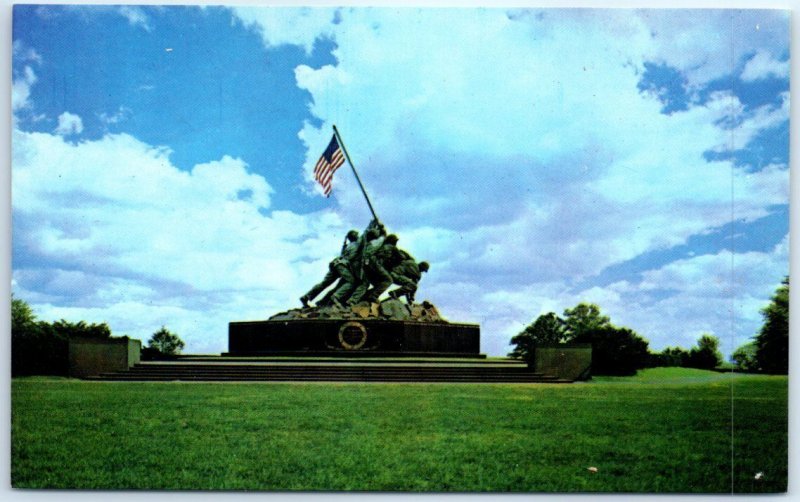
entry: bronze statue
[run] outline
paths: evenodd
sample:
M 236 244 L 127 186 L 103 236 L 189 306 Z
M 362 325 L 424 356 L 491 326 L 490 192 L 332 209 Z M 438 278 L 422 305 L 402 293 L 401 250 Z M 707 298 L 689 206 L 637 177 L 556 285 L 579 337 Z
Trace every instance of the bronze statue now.
M 312 300 L 324 290 L 338 280 L 336 286 L 324 296 L 317 305 L 321 306 L 334 305 L 340 307 L 344 306 L 354 291 L 363 281 L 363 261 L 364 249 L 368 242 L 385 234 L 385 230 L 380 222 L 373 219 L 360 237 L 356 230 L 349 231 L 345 239 L 340 255 L 330 262 L 328 271 L 322 281 L 316 285 L 299 299 L 306 309 Z
M 354 281 L 349 265 L 349 261 L 346 257 L 350 248 L 355 245 L 358 239 L 358 232 L 355 230 L 350 230 L 346 236 L 340 255 L 330 262 L 328 270 L 323 280 L 308 291 L 305 295 L 301 296 L 300 300 L 304 307 L 309 307 L 309 301 L 311 301 L 324 290 L 339 279 L 352 284 Z M 335 304 L 337 300 L 335 297 L 331 299 Z
M 381 294 L 387 290 L 392 284 L 392 278 L 389 271 L 402 260 L 396 247 L 398 239 L 396 235 L 392 234 L 385 237 L 380 237 L 372 241 L 366 248 L 364 252 L 364 281 L 357 287 L 348 304 L 354 304 L 364 301 L 371 303 L 377 302 Z
M 400 286 L 388 293 L 395 300 L 405 297 L 409 305 L 413 305 L 414 299 L 422 273 L 429 271 L 429 264 L 423 261 L 418 263 L 408 252 L 397 247 L 398 236 L 394 234 L 386 235 L 386 229 L 377 219 L 373 219 L 360 237 L 356 230 L 351 230 L 346 237 L 340 255 L 330 262 L 328 271 L 322 281 L 299 299 L 305 308 L 309 308 L 309 302 L 326 289 L 336 282 L 335 286 L 318 302 L 317 306 L 334 306 L 340 309 L 363 302 L 370 303 L 378 303 L 381 295 L 393 284 Z
M 390 298 L 397 299 L 405 297 L 409 305 L 413 305 L 418 284 L 421 279 L 421 274 L 429 271 L 429 264 L 424 261 L 417 263 L 408 253 L 404 252 L 407 257 L 398 265 L 392 269 L 391 274 L 394 283 L 401 287 L 388 292 Z

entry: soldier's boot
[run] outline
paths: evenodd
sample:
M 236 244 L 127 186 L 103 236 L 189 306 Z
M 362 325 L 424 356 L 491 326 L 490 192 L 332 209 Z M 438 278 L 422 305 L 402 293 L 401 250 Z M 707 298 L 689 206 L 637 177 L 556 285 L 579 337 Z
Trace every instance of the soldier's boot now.
M 309 308 L 309 300 L 308 296 L 304 295 L 300 297 L 300 300 L 304 308 Z
M 392 299 L 396 300 L 399 298 L 398 291 L 397 289 L 393 290 L 388 292 L 388 296 Z
M 331 306 L 331 295 L 325 295 L 323 298 L 316 302 L 316 307 L 326 307 Z

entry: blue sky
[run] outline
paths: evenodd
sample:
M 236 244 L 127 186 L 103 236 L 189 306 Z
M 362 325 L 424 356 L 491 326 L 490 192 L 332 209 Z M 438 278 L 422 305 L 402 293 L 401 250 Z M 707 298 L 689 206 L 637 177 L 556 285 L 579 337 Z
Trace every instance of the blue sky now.
M 483 352 L 505 355 L 510 337 L 542 313 L 561 311 L 582 301 L 597 302 L 614 323 L 634 328 L 656 348 L 692 345 L 701 333 L 714 333 L 727 353 L 757 332 L 761 309 L 788 270 L 789 15 L 780 11 L 748 11 L 472 9 L 100 7 L 15 6 L 13 31 L 12 290 L 31 303 L 41 318 L 108 322 L 114 332 L 145 339 L 163 324 L 185 339 L 188 353 L 225 351 L 228 320 L 260 319 L 297 305 L 297 298 L 322 276 L 348 228 L 364 228 L 370 215 L 350 172 L 337 172 L 332 198 L 323 198 L 310 173 L 337 123 L 383 222 L 400 236 L 400 245 L 431 264 L 418 297 L 434 302 L 450 320 L 481 322 Z

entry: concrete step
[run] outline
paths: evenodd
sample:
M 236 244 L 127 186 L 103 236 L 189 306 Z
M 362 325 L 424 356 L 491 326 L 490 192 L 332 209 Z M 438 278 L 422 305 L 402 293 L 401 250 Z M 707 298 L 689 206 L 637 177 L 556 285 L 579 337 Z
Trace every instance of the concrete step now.
M 386 382 L 457 383 L 570 383 L 569 381 L 552 378 L 521 377 L 517 378 L 508 377 L 486 378 L 482 377 L 456 376 L 448 378 L 436 377 L 423 377 L 415 375 L 399 375 L 395 376 L 383 375 L 346 376 L 340 375 L 296 376 L 298 375 L 246 376 L 194 375 L 143 375 L 109 374 L 96 377 L 88 377 L 89 380 L 112 381 L 194 381 L 221 382 Z
M 416 371 L 431 373 L 453 374 L 476 373 L 482 374 L 535 373 L 525 368 L 501 368 L 437 367 L 401 366 L 300 366 L 263 366 L 230 366 L 208 367 L 194 367 L 178 366 L 174 367 L 158 366 L 150 366 L 146 367 L 136 366 L 127 371 L 134 372 L 238 372 L 242 373 L 261 372 L 344 372 L 350 371 L 363 372 L 384 372 L 397 371 L 401 372 Z
M 301 363 L 277 361 L 241 362 L 224 360 L 216 361 L 189 362 L 142 362 L 126 371 L 107 373 L 89 379 L 93 380 L 128 381 L 286 381 L 309 382 L 313 381 L 352 382 L 480 382 L 495 383 L 507 382 L 530 383 L 568 383 L 553 376 L 530 371 L 524 364 L 494 366 L 489 362 L 456 365 L 452 364 L 444 365 L 389 362 L 364 364 L 359 361 L 348 361 L 332 364 L 328 362 L 310 361 Z
M 411 375 L 437 377 L 468 376 L 485 378 L 502 377 L 543 378 L 550 378 L 540 373 L 524 371 L 505 371 L 501 372 L 468 370 L 462 371 L 431 371 L 426 369 L 412 368 L 383 368 L 379 369 L 347 368 L 338 369 L 324 368 L 320 369 L 302 368 L 272 368 L 266 369 L 260 368 L 252 370 L 187 370 L 183 369 L 169 370 L 164 369 L 152 370 L 134 370 L 122 373 L 133 375 L 146 376 L 180 376 L 184 375 L 235 376 L 292 376 L 339 375 L 345 376 L 349 375 L 358 376 L 363 375 L 372 376 Z

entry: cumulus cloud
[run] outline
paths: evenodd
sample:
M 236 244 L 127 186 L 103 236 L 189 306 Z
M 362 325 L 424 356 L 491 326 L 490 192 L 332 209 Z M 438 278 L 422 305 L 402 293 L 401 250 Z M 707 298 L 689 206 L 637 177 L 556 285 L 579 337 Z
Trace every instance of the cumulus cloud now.
M 764 307 L 784 276 L 789 274 L 789 234 L 773 249 L 765 252 L 732 253 L 728 251 L 675 261 L 659 269 L 644 273 L 641 285 L 626 285 L 625 289 L 636 294 L 642 291 L 673 290 L 672 294 L 651 302 L 643 308 L 632 309 L 621 303 L 617 308 L 616 317 L 640 328 L 662 347 L 666 344 L 689 346 L 705 331 L 720 337 L 723 350 L 729 353 L 756 334 L 762 322 L 760 309 Z M 694 323 L 678 322 L 689 317 Z
M 332 31 L 331 27 L 338 19 L 338 9 L 316 7 L 318 8 L 306 7 L 293 9 L 264 8 L 244 6 L 235 7 L 236 14 L 245 24 L 256 26 L 267 44 L 273 46 L 278 46 L 288 44 L 297 45 L 303 47 L 307 53 L 311 53 L 316 40 L 330 35 Z
M 305 46 L 316 37 L 330 37 L 335 43 L 336 65 L 296 67 L 297 84 L 313 95 L 312 112 L 324 125 L 307 123 L 299 135 L 309 148 L 304 168 L 311 188 L 313 164 L 329 139 L 331 123 L 338 125 L 385 222 L 395 224 L 404 241 L 435 264 L 429 278 L 451 285 L 470 284 L 489 297 L 482 300 L 432 285 L 440 293 L 436 302 L 461 313 L 460 301 L 467 301 L 472 312 L 489 312 L 486 329 L 496 351 L 512 326 L 530 322 L 530 316 L 508 316 L 514 297 L 526 302 L 526 310 L 570 298 L 563 306 L 575 305 L 576 296 L 566 285 L 594 276 L 607 267 L 651 251 L 675 246 L 730 221 L 732 203 L 737 217 L 750 220 L 766 215 L 771 205 L 788 203 L 788 167 L 774 164 L 755 172 L 728 161 L 709 161 L 704 154 L 709 151 L 729 152 L 745 148 L 761 133 L 788 120 L 788 93 L 779 105 L 764 105 L 748 113 L 732 89 L 715 91 L 704 103 L 694 100 L 686 110 L 664 115 L 659 100 L 636 89 L 646 62 L 665 64 L 681 72 L 691 93 L 697 93 L 709 83 L 756 65 L 753 53 L 776 58 L 787 49 L 788 16 L 776 11 L 743 11 L 439 10 L 342 9 L 335 20 L 300 38 L 281 40 Z M 343 215 L 362 214 L 364 202 L 351 176 L 338 176 L 334 193 Z M 685 317 L 688 333 L 708 324 L 700 298 L 688 295 L 672 299 L 693 314 Z M 269 29 L 283 13 L 236 10 L 241 18 L 262 27 L 265 45 L 277 44 Z M 641 307 L 654 324 L 636 323 L 652 330 L 673 322 L 655 308 Z M 612 289 L 602 288 L 585 294 L 613 306 L 622 302 Z M 663 330 L 654 335 L 660 341 L 671 336 Z
M 163 323 L 183 336 L 192 352 L 218 352 L 225 350 L 227 323 L 232 320 L 259 319 L 294 305 L 304 290 L 325 272 L 330 255 L 335 254 L 347 225 L 335 214 L 326 212 L 303 217 L 285 210 L 266 213 L 273 190 L 263 177 L 250 172 L 243 160 L 227 156 L 183 172 L 171 164 L 168 149 L 148 145 L 127 134 L 106 135 L 103 139 L 72 144 L 57 135 L 14 130 L 13 181 L 14 235 L 17 248 L 13 275 L 18 295 L 32 302 L 41 318 L 108 321 L 115 333 L 146 339 Z
M 720 91 L 707 104 L 668 116 L 660 114 L 658 102 L 635 92 L 642 55 L 664 50 L 645 29 L 648 18 L 590 13 L 566 14 L 546 12 L 544 18 L 513 20 L 499 11 L 420 11 L 412 37 L 391 10 L 346 10 L 334 31 L 338 64 L 315 69 L 300 65 L 296 72 L 298 84 L 314 95 L 313 112 L 327 123 L 337 121 L 353 153 L 369 161 L 371 187 L 389 221 L 423 221 L 458 232 L 472 253 L 462 266 L 479 268 L 476 273 L 529 264 L 519 281 L 595 273 L 610 265 L 651 249 L 680 244 L 689 236 L 725 223 L 729 218 L 731 176 L 743 187 L 775 174 L 750 175 L 726 162 L 708 163 L 702 155 L 708 149 L 742 148 L 760 131 L 788 118 L 788 99 L 777 110 L 766 106 L 740 124 L 734 137 L 725 125 L 739 99 Z M 307 174 L 330 133 L 328 127 L 316 128 L 308 124 L 300 136 L 308 143 Z M 738 207 L 744 218 L 761 216 L 769 203 L 758 193 L 742 190 Z M 347 177 L 336 195 L 344 207 L 362 204 Z M 659 19 L 663 30 L 679 21 L 670 17 L 669 22 Z M 438 28 L 446 22 L 447 33 Z
M 148 32 L 152 30 L 149 18 L 141 7 L 131 6 L 119 6 L 117 12 L 127 19 L 131 26 L 137 26 Z
M 664 116 L 659 100 L 637 89 L 646 61 L 679 69 L 694 92 L 725 74 L 764 75 L 786 48 L 787 22 L 782 12 L 560 11 L 333 9 L 235 9 L 243 22 L 258 29 L 268 47 L 293 43 L 309 52 L 320 37 L 334 40 L 336 64 L 315 68 L 302 64 L 295 69 L 296 83 L 312 95 L 311 113 L 319 120 L 297 132 L 306 147 L 307 192 L 317 191 L 310 173 L 336 122 L 385 223 L 401 236 L 401 246 L 433 264 L 418 295 L 434 302 L 450 320 L 481 322 L 484 352 L 504 354 L 510 337 L 543 312 L 560 312 L 580 301 L 597 301 L 615 322 L 637 329 L 657 347 L 692 344 L 702 330 L 739 341 L 752 334 L 760 306 L 786 271 L 786 242 L 770 252 L 731 255 L 721 252 L 677 261 L 627 281 L 575 291 L 571 286 L 648 251 L 667 249 L 737 218 L 752 220 L 789 201 L 787 165 L 772 164 L 755 171 L 728 161 L 709 161 L 704 154 L 744 149 L 760 134 L 787 121 L 789 98 L 748 111 L 732 89 L 722 89 L 680 111 Z M 336 211 L 303 216 L 287 211 L 269 211 L 272 188 L 241 159 L 228 156 L 181 171 L 171 164 L 168 150 L 120 133 L 72 145 L 60 136 L 82 132 L 80 117 L 64 112 L 55 134 L 14 131 L 14 181 L 15 249 L 21 249 L 14 271 L 15 291 L 34 302 L 42 316 L 111 321 L 113 330 L 144 338 L 163 323 L 183 336 L 192 351 L 223 351 L 227 321 L 263 317 L 288 306 L 323 273 L 350 221 L 363 221 L 368 213 L 353 177 L 341 170 L 335 180 Z M 24 107 L 36 74 L 25 72 L 14 102 Z
M 651 350 L 661 350 L 668 346 L 692 347 L 701 334 L 709 333 L 720 338 L 722 351 L 728 354 L 756 334 L 762 322 L 760 311 L 768 302 L 784 275 L 789 273 L 788 235 L 772 249 L 764 252 L 731 253 L 726 251 L 678 260 L 656 269 L 644 272 L 639 280 L 620 281 L 606 286 L 594 286 L 576 292 L 556 282 L 485 292 L 467 288 L 463 298 L 456 298 L 456 304 L 474 295 L 469 302 L 475 308 L 471 317 L 468 312 L 463 312 L 472 322 L 482 322 L 485 348 L 494 353 L 508 351 L 508 339 L 540 315 L 549 312 L 561 313 L 580 302 L 597 303 L 615 324 L 632 328 L 649 340 Z M 443 295 L 445 286 L 439 285 L 435 291 Z
M 23 109 L 30 107 L 30 100 L 29 102 L 31 86 L 36 83 L 37 79 L 36 74 L 30 66 L 25 66 L 22 74 L 14 77 L 12 84 L 12 111 L 17 112 Z
M 747 82 L 751 82 L 772 77 L 785 78 L 789 78 L 790 63 L 788 59 L 784 61 L 780 61 L 776 59 L 769 53 L 760 49 L 746 64 L 741 74 L 741 79 Z
M 682 71 L 692 89 L 696 89 L 716 79 L 733 74 L 756 51 L 776 57 L 788 50 L 786 37 L 789 32 L 789 11 L 746 9 L 742 10 L 726 9 L 707 10 L 689 9 L 663 10 L 639 10 L 638 16 L 643 28 L 648 31 L 651 42 L 641 53 L 646 59 L 667 64 Z
M 55 133 L 62 136 L 67 136 L 80 134 L 83 130 L 83 123 L 81 117 L 77 115 L 67 112 L 65 112 L 58 116 L 58 124 L 55 129 Z
M 34 48 L 30 47 L 21 40 L 18 39 L 13 41 L 12 48 L 12 53 L 15 60 L 23 62 L 31 62 L 36 64 L 40 64 L 44 61 L 41 56 Z

